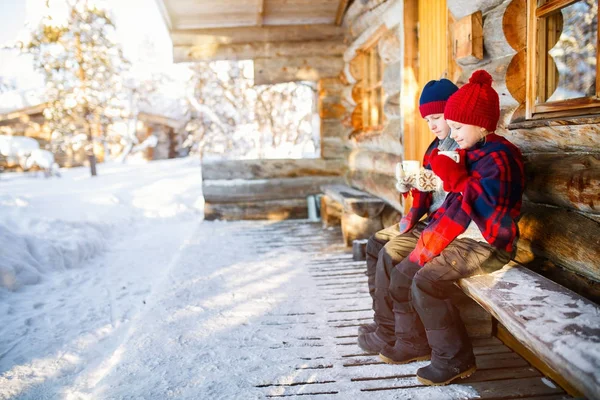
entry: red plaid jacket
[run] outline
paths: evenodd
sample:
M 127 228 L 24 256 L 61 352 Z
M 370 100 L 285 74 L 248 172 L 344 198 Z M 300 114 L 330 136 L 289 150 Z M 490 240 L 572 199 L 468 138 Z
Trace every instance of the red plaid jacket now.
M 495 134 L 488 134 L 485 143 L 478 144 L 468 151 L 466 163 L 469 174 L 467 185 L 463 193 L 450 193 L 440 208 L 430 217 L 430 221 L 419 239 L 416 247 L 409 257 L 412 261 L 423 265 L 438 255 L 459 235 L 464 232 L 471 221 L 476 223 L 487 242 L 497 248 L 512 252 L 514 242 L 518 234 L 517 223 L 520 212 L 524 187 L 524 169 L 522 156 L 518 148 L 504 138 Z

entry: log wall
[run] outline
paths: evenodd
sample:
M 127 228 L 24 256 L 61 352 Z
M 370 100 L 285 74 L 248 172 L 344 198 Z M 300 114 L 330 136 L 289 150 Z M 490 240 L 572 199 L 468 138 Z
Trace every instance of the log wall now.
M 500 95 L 501 118 L 497 132 L 504 136 L 520 148 L 524 156 L 526 167 L 526 181 L 525 204 L 519 225 L 521 237 L 519 249 L 532 255 L 524 263 L 545 266 L 546 271 L 537 270 L 585 295 L 580 289 L 582 279 L 587 281 L 590 288 L 600 283 L 600 184 L 600 116 L 558 120 L 524 121 L 526 58 L 526 0 L 482 0 L 471 2 L 448 0 L 448 7 L 456 20 L 479 10 L 483 11 L 484 57 L 480 62 L 459 65 L 462 69 L 458 84 L 466 82 L 473 71 L 483 68 L 494 77 L 494 87 Z M 569 282 L 578 282 L 570 287 Z
M 522 260 L 533 265 L 544 265 L 545 275 L 562 283 L 579 282 L 570 287 L 582 294 L 581 282 L 587 280 L 589 288 L 600 284 L 600 253 L 600 172 L 600 115 L 556 120 L 524 121 L 526 61 L 526 0 L 477 0 L 470 2 L 447 0 L 450 21 L 457 21 L 478 11 L 483 14 L 483 59 L 449 60 L 458 64 L 453 77 L 460 87 L 476 69 L 484 69 L 494 77 L 493 86 L 500 96 L 501 117 L 497 133 L 503 135 L 521 149 L 525 158 L 527 185 L 524 200 L 523 216 L 520 222 L 521 237 L 519 254 L 530 254 Z M 415 110 L 410 107 L 410 99 L 413 94 L 415 64 L 414 43 L 402 28 L 386 26 L 386 33 L 382 35 L 380 27 L 385 25 L 385 10 L 394 7 L 395 0 L 369 0 L 352 3 L 345 17 L 346 36 L 354 52 L 360 51 L 360 45 L 374 40 L 384 64 L 383 76 L 385 124 L 380 132 L 356 132 L 356 116 L 351 113 L 361 102 L 358 88 L 361 82 L 359 64 L 348 59 L 348 50 L 344 56 L 346 63 L 342 75 L 344 85 L 341 100 L 346 107 L 345 120 L 348 126 L 354 125 L 352 136 L 345 138 L 345 148 L 349 149 L 346 179 L 348 184 L 382 198 L 400 212 L 405 208 L 403 202 L 394 189 L 394 166 L 405 154 L 403 134 L 412 131 L 411 123 Z M 404 1 L 404 25 L 415 19 L 414 2 Z M 365 38 L 370 33 L 375 39 Z M 452 36 L 452 24 L 448 32 Z
M 339 159 L 332 160 L 286 159 L 284 160 L 234 160 L 206 161 L 202 162 L 203 188 L 205 219 L 209 220 L 220 219 L 228 220 L 251 219 L 285 219 L 304 218 L 308 216 L 307 196 L 321 194 L 320 185 L 342 183 L 342 175 L 346 169 L 345 160 Z
M 383 199 L 396 210 L 402 212 L 404 204 L 395 188 L 395 164 L 402 161 L 404 150 L 402 143 L 403 120 L 401 110 L 401 91 L 403 75 L 403 36 L 401 24 L 402 18 L 402 0 L 370 0 L 352 3 L 343 22 L 347 28 L 346 36 L 350 43 L 349 48 L 344 55 L 346 67 L 343 73 L 345 86 L 342 101 L 346 108 L 345 120 L 347 125 L 351 127 L 352 134 L 344 138 L 345 146 L 350 150 L 347 154 L 348 170 L 345 176 L 348 185 L 363 190 Z M 361 122 L 357 117 L 362 109 L 361 88 L 364 77 L 357 56 L 363 49 L 375 47 L 383 64 L 383 78 L 382 76 L 384 123 L 379 131 L 364 131 Z M 394 212 L 392 218 L 386 222 L 386 226 L 397 222 L 401 214 Z

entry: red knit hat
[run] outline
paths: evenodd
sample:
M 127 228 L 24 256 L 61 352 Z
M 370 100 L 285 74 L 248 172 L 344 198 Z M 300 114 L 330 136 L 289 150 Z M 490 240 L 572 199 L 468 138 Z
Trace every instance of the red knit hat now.
M 455 121 L 460 123 L 482 127 L 491 132 L 495 132 L 500 116 L 499 97 L 496 91 L 492 87 L 492 78 L 490 74 L 483 70 L 477 70 L 471 76 L 468 83 L 464 85 L 455 93 L 451 96 L 447 102 L 444 113 L 445 119 Z

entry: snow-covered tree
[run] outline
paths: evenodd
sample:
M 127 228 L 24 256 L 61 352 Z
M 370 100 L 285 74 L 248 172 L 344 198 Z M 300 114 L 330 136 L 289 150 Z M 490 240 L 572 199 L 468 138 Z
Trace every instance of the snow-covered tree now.
M 314 89 L 307 84 L 294 82 L 272 85 L 255 86 L 253 78 L 253 66 L 251 61 L 218 61 L 207 63 L 196 63 L 191 66 L 193 73 L 190 84 L 188 122 L 186 129 L 189 134 L 183 145 L 198 153 L 227 154 L 234 157 L 252 154 L 259 158 L 263 158 L 278 151 L 280 155 L 294 147 L 298 148 L 310 143 L 312 148 L 318 147 L 312 136 L 312 104 L 314 97 Z
M 107 125 L 125 116 L 124 106 L 127 101 L 127 95 L 123 88 L 122 79 L 128 64 L 123 55 L 120 46 L 114 42 L 115 27 L 108 13 L 93 0 L 67 0 L 68 10 L 63 21 L 51 16 L 50 12 L 32 32 L 29 41 L 20 44 L 21 50 L 33 56 L 35 68 L 44 74 L 48 104 L 44 112 L 52 133 L 52 144 L 55 148 L 76 145 L 85 147 L 90 162 L 91 174 L 96 175 L 94 148 L 94 141 L 101 141 L 107 130 Z M 72 143 L 76 140 L 83 139 L 84 143 Z M 51 4 L 47 0 L 48 12 Z

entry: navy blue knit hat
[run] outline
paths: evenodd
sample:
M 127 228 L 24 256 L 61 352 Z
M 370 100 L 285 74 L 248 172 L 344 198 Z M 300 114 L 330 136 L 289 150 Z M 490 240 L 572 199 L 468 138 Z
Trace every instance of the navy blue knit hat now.
M 458 87 L 448 79 L 441 79 L 439 80 L 431 80 L 425 85 L 422 91 L 419 102 L 419 109 L 422 117 L 424 118 L 429 115 L 434 114 L 443 114 L 448 98 L 459 89 Z

